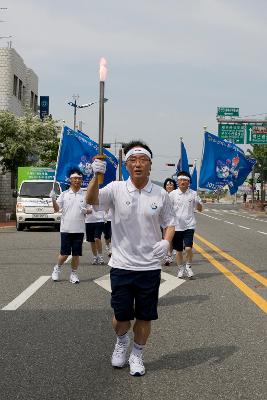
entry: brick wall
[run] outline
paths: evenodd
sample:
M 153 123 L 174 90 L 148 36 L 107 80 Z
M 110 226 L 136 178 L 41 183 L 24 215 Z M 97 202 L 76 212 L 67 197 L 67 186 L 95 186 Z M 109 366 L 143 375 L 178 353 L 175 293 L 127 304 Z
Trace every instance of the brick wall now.
M 11 173 L 7 173 L 4 175 L 0 175 L 0 222 L 8 220 L 10 213 L 10 217 L 14 219 L 15 215 L 15 212 L 16 198 L 13 198 L 12 194 L 14 189 L 11 189 Z

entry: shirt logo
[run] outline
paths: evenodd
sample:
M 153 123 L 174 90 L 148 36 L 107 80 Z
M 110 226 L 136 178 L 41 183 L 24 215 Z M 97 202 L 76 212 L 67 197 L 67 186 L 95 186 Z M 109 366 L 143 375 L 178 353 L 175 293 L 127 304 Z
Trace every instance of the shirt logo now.
M 126 205 L 129 206 L 131 204 L 130 201 L 126 201 Z
M 157 209 L 157 204 L 156 203 L 152 203 L 151 206 L 151 207 L 153 210 Z

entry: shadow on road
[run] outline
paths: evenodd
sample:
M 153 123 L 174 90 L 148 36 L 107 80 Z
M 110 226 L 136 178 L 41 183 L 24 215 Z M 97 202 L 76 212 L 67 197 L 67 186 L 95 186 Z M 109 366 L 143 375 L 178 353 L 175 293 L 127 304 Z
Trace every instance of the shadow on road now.
M 176 295 L 178 296 L 167 297 L 161 298 L 159 301 L 158 305 L 161 306 L 170 306 L 185 303 L 194 303 L 199 304 L 205 301 L 209 300 L 210 296 L 208 295 L 204 295 L 184 296 L 180 296 Z
M 198 365 L 207 362 L 211 364 L 215 364 L 220 363 L 237 352 L 239 348 L 234 345 L 227 345 L 229 346 L 206 347 L 191 349 L 172 354 L 168 354 L 163 356 L 159 359 L 153 362 L 147 363 L 149 370 L 158 370 L 162 369 L 179 370 L 184 369 Z

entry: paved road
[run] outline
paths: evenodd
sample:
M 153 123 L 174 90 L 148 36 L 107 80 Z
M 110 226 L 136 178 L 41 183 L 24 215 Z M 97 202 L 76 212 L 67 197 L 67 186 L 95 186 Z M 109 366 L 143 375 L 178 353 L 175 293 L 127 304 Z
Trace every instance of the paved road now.
M 145 399 L 218 400 L 247 400 L 266 399 L 266 315 L 267 309 L 266 276 L 266 254 L 267 234 L 267 226 L 266 217 L 253 216 L 231 206 L 221 205 L 207 206 L 204 214 L 197 214 L 198 224 L 195 255 L 196 280 L 186 281 L 159 299 L 159 320 L 153 324 L 153 332 L 145 353 L 147 373 L 143 378 L 130 377 L 128 369 L 114 370 L 110 367 L 110 357 L 115 339 L 110 322 L 112 314 L 109 304 L 109 293 L 93 281 L 109 272 L 109 266 L 90 266 L 90 253 L 86 242 L 80 270 L 81 285 L 68 284 L 69 263 L 65 267 L 62 282 L 54 283 L 49 279 L 13 312 L 2 310 L 41 277 L 49 277 L 59 246 L 59 234 L 48 229 L 16 232 L 14 228 L 0 229 L 0 257 L 1 279 L 0 283 L 1 363 L 0 399 L 72 399 Z M 176 269 L 174 265 L 163 269 L 175 281 Z M 232 257 L 231 262 L 224 257 Z

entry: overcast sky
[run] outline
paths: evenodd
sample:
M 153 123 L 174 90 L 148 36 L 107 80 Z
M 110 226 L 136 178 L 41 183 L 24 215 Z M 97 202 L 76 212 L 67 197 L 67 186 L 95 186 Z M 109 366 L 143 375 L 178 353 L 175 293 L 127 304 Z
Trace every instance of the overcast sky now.
M 0 19 L 8 22 L 0 23 L 0 36 L 12 35 L 12 45 L 23 58 L 26 65 L 34 70 L 39 78 L 39 95 L 50 95 L 50 111 L 54 118 L 65 120 L 69 126 L 73 126 L 73 108 L 67 105 L 74 94 L 79 94 L 79 105 L 99 98 L 98 70 L 100 57 L 104 56 L 108 63 L 108 73 L 104 94 L 109 100 L 105 106 L 105 142 L 124 141 L 141 138 L 151 146 L 154 156 L 152 178 L 162 180 L 174 172 L 173 168 L 164 166 L 168 162 L 177 162 L 179 151 L 179 137 L 183 137 L 190 163 L 196 158 L 200 164 L 204 125 L 212 133 L 217 133 L 216 112 L 218 106 L 239 107 L 242 116 L 266 113 L 267 61 L 266 43 L 267 35 L 267 0 L 105 0 L 101 1 L 83 0 L 70 1 L 62 0 L 0 0 L 0 7 L 8 7 L 8 11 L 0 11 Z M 77 120 L 82 120 L 84 129 L 95 141 L 98 137 L 98 105 L 78 111 Z M 6 47 L 6 39 L 1 39 L 0 45 Z

